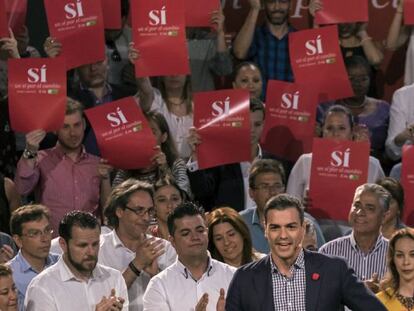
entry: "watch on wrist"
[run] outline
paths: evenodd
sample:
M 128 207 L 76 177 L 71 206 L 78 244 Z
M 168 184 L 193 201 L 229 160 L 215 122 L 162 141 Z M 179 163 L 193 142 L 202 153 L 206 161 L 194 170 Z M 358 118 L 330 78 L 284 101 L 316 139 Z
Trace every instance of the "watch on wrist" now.
M 26 148 L 25 150 L 24 148 L 23 154 L 23 158 L 28 159 L 32 159 L 36 158 L 37 154 L 37 152 L 34 152 Z

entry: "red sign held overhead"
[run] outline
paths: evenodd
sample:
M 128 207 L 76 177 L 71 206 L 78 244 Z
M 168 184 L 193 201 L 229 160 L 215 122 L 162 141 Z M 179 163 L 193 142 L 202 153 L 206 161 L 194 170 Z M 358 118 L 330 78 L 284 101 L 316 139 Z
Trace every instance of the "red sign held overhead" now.
M 122 28 L 121 7 L 121 0 L 102 0 L 102 7 L 104 23 L 104 28 L 107 29 L 120 29 Z
M 8 37 L 10 36 L 8 28 L 8 21 L 7 17 L 6 10 L 5 0 L 0 0 L 0 38 Z
M 48 21 L 50 35 L 58 40 L 62 45 L 62 49 L 61 56 L 66 58 L 67 69 L 71 69 L 83 65 L 105 60 L 105 49 L 104 32 L 101 0 L 44 0 L 45 7 Z
M 312 208 L 308 211 L 315 217 L 321 219 L 348 220 L 348 216 L 353 200 L 355 190 L 358 186 L 367 182 L 369 162 L 369 142 L 338 141 L 327 139 L 315 138 L 313 142 L 313 146 L 309 198 L 312 200 Z
M 315 23 L 320 24 L 332 24 L 343 23 L 364 22 L 368 22 L 368 0 L 348 0 L 344 1 L 332 0 L 323 0 L 323 8 L 317 11 L 315 15 Z
M 85 111 L 94 131 L 102 157 L 108 160 L 110 164 L 117 168 L 128 169 L 147 168 L 152 164 L 151 159 L 155 154 L 154 147 L 157 145 L 156 140 L 148 123 L 137 103 L 133 97 L 123 98 L 123 99 L 92 108 Z
M 251 160 L 250 116 L 249 104 L 250 102 L 248 90 L 236 90 L 235 89 L 206 92 L 194 93 L 194 125 L 198 130 L 202 142 L 197 148 L 197 153 L 199 168 L 203 169 L 231 163 L 247 161 Z
M 64 60 L 60 58 L 51 59 L 49 58 L 25 58 L 23 59 L 10 59 L 8 63 L 9 68 L 8 77 L 9 112 L 11 123 L 13 130 L 26 133 L 36 129 L 42 129 L 46 131 L 53 131 L 62 128 L 65 113 L 67 97 L 66 84 L 66 72 Z
M 317 103 L 317 93 L 316 93 L 304 85 L 280 81 L 270 80 L 267 85 L 265 125 L 261 139 L 263 148 L 273 154 L 285 159 L 295 162 L 301 154 L 311 152 L 315 125 L 315 118 Z
M 135 73 L 137 77 L 155 76 L 176 75 L 188 74 L 190 72 L 186 39 L 185 34 L 185 17 L 184 0 L 131 0 L 131 7 L 133 38 L 136 47 L 139 51 L 140 57 L 135 64 Z
M 403 3 L 404 9 L 404 24 L 409 25 L 414 25 L 414 0 L 404 0 L 404 5 Z
M 319 92 L 319 102 L 349 97 L 353 96 L 353 92 L 345 67 L 342 55 L 340 50 L 337 26 L 328 26 L 320 28 L 300 31 L 289 34 L 289 43 L 290 59 L 296 83 L 305 84 Z
M 220 10 L 220 4 L 219 0 L 185 0 L 185 23 L 187 27 L 208 27 L 212 26 L 211 21 L 212 12 Z
M 25 30 L 24 27 L 26 23 L 27 7 L 27 0 L 5 0 L 8 19 L 8 24 L 12 29 L 14 34 L 17 35 L 23 34 Z
M 404 189 L 404 204 L 403 221 L 406 225 L 410 226 L 414 226 L 414 145 L 403 145 L 402 162 L 401 179 L 401 183 Z

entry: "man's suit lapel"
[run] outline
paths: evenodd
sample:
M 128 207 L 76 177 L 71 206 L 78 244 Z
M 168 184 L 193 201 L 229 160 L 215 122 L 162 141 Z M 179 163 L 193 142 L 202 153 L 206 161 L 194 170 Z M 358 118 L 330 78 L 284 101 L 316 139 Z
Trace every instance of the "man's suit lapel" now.
M 324 278 L 323 272 L 323 268 L 318 260 L 309 252 L 305 250 L 305 259 L 306 281 L 306 311 L 316 311 L 318 302 L 320 288 L 322 281 L 323 276 Z
M 258 267 L 253 280 L 253 287 L 257 294 L 257 300 L 256 304 L 260 307 L 256 310 L 265 311 L 274 311 L 273 302 L 273 296 L 271 272 L 271 265 L 270 261 L 271 259 L 270 254 L 264 258 L 264 263 Z M 252 296 L 254 295 L 252 292 Z

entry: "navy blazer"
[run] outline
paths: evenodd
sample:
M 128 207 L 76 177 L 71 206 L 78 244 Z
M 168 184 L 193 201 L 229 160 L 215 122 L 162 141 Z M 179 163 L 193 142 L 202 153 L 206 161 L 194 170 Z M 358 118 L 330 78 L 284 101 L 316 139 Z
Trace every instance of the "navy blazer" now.
M 329 256 L 313 252 L 305 251 L 306 287 L 306 311 L 332 311 L 341 310 L 344 304 L 354 311 L 386 311 L 386 309 L 378 299 L 366 288 L 362 282 L 358 281 L 353 270 L 349 268 L 343 259 Z M 226 301 L 226 311 L 275 311 L 273 301 L 270 254 L 261 260 L 243 266 L 237 270 L 229 286 Z M 319 275 L 317 280 L 312 279 L 312 274 Z

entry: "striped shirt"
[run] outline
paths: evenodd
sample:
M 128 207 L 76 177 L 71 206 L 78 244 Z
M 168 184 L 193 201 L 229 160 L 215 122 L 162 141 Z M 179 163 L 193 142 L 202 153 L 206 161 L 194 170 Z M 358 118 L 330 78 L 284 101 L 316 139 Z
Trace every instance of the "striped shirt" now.
M 359 248 L 354 237 L 352 232 L 349 236 L 341 237 L 327 243 L 320 248 L 319 253 L 332 255 L 344 258 L 348 264 L 355 272 L 358 278 L 362 281 L 369 280 L 375 272 L 377 273 L 380 280 L 385 274 L 387 267 L 387 263 L 388 240 L 386 239 L 380 234 L 372 250 L 366 254 L 361 250 Z
M 305 269 L 304 252 L 301 250 L 294 264 L 290 268 L 291 277 L 287 277 L 279 272 L 277 267 L 271 259 L 271 268 L 273 292 L 274 310 L 295 311 L 306 310 L 306 303 L 305 299 L 306 295 L 306 278 Z

